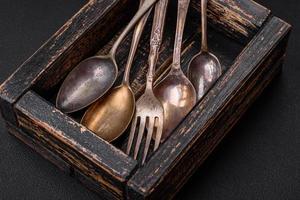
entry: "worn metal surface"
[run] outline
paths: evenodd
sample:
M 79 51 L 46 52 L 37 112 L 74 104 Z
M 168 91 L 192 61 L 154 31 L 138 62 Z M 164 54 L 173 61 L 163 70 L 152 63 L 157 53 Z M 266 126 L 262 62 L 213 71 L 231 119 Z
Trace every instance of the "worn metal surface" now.
M 200 100 L 205 94 L 212 86 L 222 74 L 222 68 L 220 62 L 217 57 L 213 54 L 209 52 L 207 38 L 207 0 L 201 0 L 201 19 L 202 21 L 201 25 L 202 29 L 202 34 L 201 49 L 200 53 L 195 56 L 190 63 L 189 69 L 188 76 L 190 80 L 194 86 L 197 94 L 197 100 Z
M 138 155 L 141 148 L 141 144 L 145 129 L 147 126 L 148 130 L 142 160 L 142 164 L 144 164 L 147 158 L 152 137 L 155 135 L 154 140 L 155 140 L 154 151 L 157 150 L 160 144 L 162 135 L 164 114 L 162 105 L 156 97 L 153 92 L 153 87 L 155 71 L 155 67 L 157 64 L 159 53 L 161 47 L 164 30 L 166 14 L 168 4 L 168 0 L 161 0 L 155 7 L 154 21 L 153 22 L 150 40 L 150 51 L 148 59 L 149 70 L 146 79 L 146 88 L 143 95 L 138 99 L 136 106 L 136 112 L 132 124 L 129 138 L 127 148 L 127 154 L 130 155 L 131 150 L 133 143 L 134 138 L 136 137 L 136 143 L 134 149 L 134 157 L 136 160 Z M 138 135 L 135 135 L 136 126 L 138 125 L 139 121 Z
M 165 140 L 173 130 L 179 123 L 190 111 L 196 103 L 196 92 L 193 86 L 181 69 L 181 53 L 183 33 L 185 25 L 186 17 L 188 11 L 189 5 L 190 0 L 178 0 L 178 15 L 176 32 L 174 50 L 172 68 L 170 72 L 155 88 L 154 93 L 159 99 L 162 103 L 164 108 L 164 124 L 163 135 L 162 140 Z

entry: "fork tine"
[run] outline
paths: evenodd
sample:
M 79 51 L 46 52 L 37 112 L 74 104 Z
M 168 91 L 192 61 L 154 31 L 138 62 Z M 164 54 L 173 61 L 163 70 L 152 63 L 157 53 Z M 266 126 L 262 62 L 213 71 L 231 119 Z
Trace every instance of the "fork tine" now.
M 148 131 L 147 135 L 146 142 L 145 146 L 144 151 L 142 162 L 142 166 L 144 164 L 147 158 L 147 156 L 149 149 L 153 133 L 154 126 L 155 120 L 155 118 L 149 118 Z
M 137 121 L 137 118 L 136 113 L 133 118 L 133 120 L 131 126 L 130 134 L 127 146 L 127 149 L 126 154 L 129 155 L 130 155 L 130 153 L 133 142 L 135 134 Z
M 162 136 L 163 128 L 163 119 L 157 118 L 156 117 L 156 122 L 157 128 L 155 142 L 154 150 L 155 152 L 158 148 L 160 144 Z
M 139 129 L 138 136 L 134 152 L 134 158 L 136 161 L 139 151 L 139 150 L 143 136 L 145 127 L 146 119 L 146 117 L 141 117 L 140 120 L 140 124 Z

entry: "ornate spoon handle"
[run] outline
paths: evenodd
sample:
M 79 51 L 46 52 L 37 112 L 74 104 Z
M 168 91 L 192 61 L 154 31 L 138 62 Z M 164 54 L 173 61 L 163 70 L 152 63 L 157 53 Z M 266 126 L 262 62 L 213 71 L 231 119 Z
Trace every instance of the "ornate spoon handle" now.
M 155 8 L 155 12 L 154 17 L 152 29 L 150 41 L 150 51 L 148 59 L 149 68 L 147 76 L 147 88 L 152 90 L 153 86 L 153 79 L 155 71 L 155 67 L 157 63 L 159 52 L 159 50 L 161 46 L 164 29 L 166 13 L 167 8 L 168 4 L 168 0 L 160 0 L 157 4 Z
M 187 14 L 189 6 L 190 0 L 178 0 L 178 10 L 177 25 L 176 32 L 174 49 L 173 60 L 173 69 L 180 69 L 181 57 L 181 51 L 183 35 L 185 24 Z

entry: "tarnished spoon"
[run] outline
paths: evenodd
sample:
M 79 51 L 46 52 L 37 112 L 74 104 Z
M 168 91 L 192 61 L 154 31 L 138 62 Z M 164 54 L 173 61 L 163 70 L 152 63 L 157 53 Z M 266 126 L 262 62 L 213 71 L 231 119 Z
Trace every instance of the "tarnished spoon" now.
M 119 137 L 127 128 L 133 116 L 135 109 L 135 99 L 134 95 L 130 86 L 129 79 L 130 71 L 140 38 L 147 20 L 151 11 L 148 12 L 137 25 L 134 32 L 130 51 L 124 74 L 123 81 L 121 85 L 113 89 L 106 95 L 102 98 L 95 102 L 86 112 L 82 119 L 81 123 L 96 134 L 105 140 L 111 142 Z M 144 1 L 145 0 L 140 0 L 140 6 Z M 115 123 L 111 123 L 114 121 Z
M 162 141 L 168 137 L 171 132 L 190 111 L 196 103 L 196 92 L 193 86 L 181 69 L 181 52 L 183 33 L 188 9 L 190 0 L 178 0 L 178 12 L 176 33 L 175 40 L 174 52 L 173 57 L 173 62 L 169 74 L 161 81 L 157 85 L 154 90 L 156 97 L 160 100 L 163 105 L 164 111 L 164 129 L 162 139 Z
M 197 94 L 197 99 L 200 100 L 203 96 L 211 87 L 215 82 L 222 74 L 222 68 L 220 63 L 217 57 L 208 51 L 207 36 L 207 0 L 201 0 L 201 7 L 202 29 L 202 40 L 201 49 L 200 53 L 195 56 L 191 61 L 189 65 L 188 74 L 189 78 L 193 84 L 196 90 Z
M 116 41 L 113 46 L 108 55 L 102 55 L 91 57 L 83 61 L 76 66 L 70 73 L 64 81 L 60 89 L 57 97 L 56 104 L 57 108 L 66 113 L 74 112 L 80 110 L 94 102 L 101 97 L 111 88 L 115 81 L 118 73 L 118 69 L 115 57 L 117 48 L 128 33 L 134 26 L 145 14 L 158 0 L 146 0 L 130 22 Z

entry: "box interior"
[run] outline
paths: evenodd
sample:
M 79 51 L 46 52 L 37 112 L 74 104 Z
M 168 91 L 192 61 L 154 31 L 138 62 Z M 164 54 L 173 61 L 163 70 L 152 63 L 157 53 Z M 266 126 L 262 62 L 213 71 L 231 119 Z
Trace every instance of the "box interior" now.
M 224 73 L 230 68 L 236 58 L 242 51 L 245 45 L 234 39 L 230 38 L 224 33 L 218 31 L 211 25 L 209 25 L 208 32 L 208 41 L 210 50 L 218 57 L 222 65 Z M 147 64 L 149 41 L 152 23 L 152 17 L 151 15 L 146 26 L 132 67 L 130 79 L 132 88 L 137 98 L 142 94 L 144 86 L 147 69 Z M 184 37 L 184 43 L 182 59 L 182 67 L 184 72 L 186 73 L 188 64 L 192 57 L 199 52 L 201 43 L 200 20 L 200 13 L 193 8 L 190 8 L 187 20 Z M 176 6 L 170 5 L 168 10 L 164 39 L 161 50 L 161 54 L 157 66 L 157 80 L 161 79 L 167 72 L 172 60 L 173 44 L 175 35 L 176 21 Z M 49 103 L 55 106 L 55 100 L 60 86 L 67 74 L 62 74 L 60 78 L 55 85 L 48 88 L 39 88 L 39 81 L 33 86 L 32 90 L 34 91 Z M 130 46 L 132 33 L 128 35 L 119 48 L 117 55 L 117 59 L 119 70 L 118 78 L 115 84 L 115 86 L 119 85 L 123 77 L 124 67 L 127 60 L 128 53 Z M 96 48 L 100 53 L 104 53 L 108 51 L 116 38 L 116 36 L 104 45 L 96 43 L 89 47 L 92 49 Z M 127 143 L 127 139 L 129 134 L 127 130 L 118 140 L 112 143 L 118 149 L 125 150 Z M 84 110 L 68 115 L 78 123 L 86 109 Z M 43 77 L 44 80 L 51 79 L 51 77 Z M 123 30 L 120 28 L 117 35 Z M 93 55 L 84 55 L 85 58 Z M 75 64 L 69 71 L 76 66 Z

